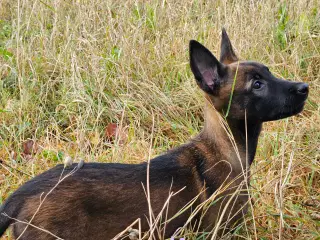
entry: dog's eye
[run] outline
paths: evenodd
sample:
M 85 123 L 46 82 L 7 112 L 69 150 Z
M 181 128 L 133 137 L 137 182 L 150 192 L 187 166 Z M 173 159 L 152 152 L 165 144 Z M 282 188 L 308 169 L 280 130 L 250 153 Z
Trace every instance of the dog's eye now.
M 259 81 L 255 81 L 253 85 L 253 88 L 256 89 L 260 89 L 263 85 L 263 83 Z

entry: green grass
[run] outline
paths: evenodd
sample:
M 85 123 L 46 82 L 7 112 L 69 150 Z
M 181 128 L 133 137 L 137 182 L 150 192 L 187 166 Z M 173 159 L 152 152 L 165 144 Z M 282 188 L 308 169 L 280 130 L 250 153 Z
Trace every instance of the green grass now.
M 299 0 L 293 2 L 263 1 L 172 1 L 94 1 L 58 1 L 2 0 L 0 6 L 0 157 L 5 163 L 31 175 L 36 175 L 61 162 L 64 156 L 82 157 L 89 161 L 137 163 L 146 160 L 150 142 L 153 141 L 152 156 L 156 155 L 187 140 L 202 128 L 203 119 L 202 114 L 203 98 L 195 83 L 188 64 L 188 43 L 190 39 L 199 40 L 218 56 L 221 29 L 225 26 L 240 59 L 261 61 L 277 76 L 310 83 L 310 96 L 303 113 L 296 117 L 266 124 L 259 142 L 257 156 L 252 168 L 253 175 L 251 181 L 254 204 L 253 211 L 248 214 L 246 224 L 237 231 L 244 239 L 254 239 L 255 230 L 259 239 L 320 239 L 320 222 L 312 217 L 320 209 L 304 204 L 307 200 L 320 198 L 320 115 L 319 111 L 320 71 L 320 2 Z M 0 167 L 0 189 L 1 201 L 31 177 L 10 168 Z M 109 142 L 104 131 L 111 122 L 119 125 L 119 141 Z M 26 154 L 24 143 L 30 139 L 34 140 L 36 146 L 32 154 Z M 153 116 L 155 120 L 154 134 L 150 134 Z M 3 239 L 11 239 L 9 232 Z

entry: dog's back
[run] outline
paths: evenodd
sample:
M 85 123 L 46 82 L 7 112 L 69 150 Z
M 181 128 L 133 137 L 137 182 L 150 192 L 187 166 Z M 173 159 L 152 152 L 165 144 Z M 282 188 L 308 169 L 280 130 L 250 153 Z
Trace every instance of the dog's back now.
M 59 165 L 29 181 L 21 187 L 6 201 L 20 210 L 8 212 L 8 216 L 20 219 L 31 219 L 34 213 L 37 212 L 31 224 L 38 226 L 51 232 L 51 234 L 29 226 L 21 239 L 56 239 L 52 234 L 65 239 L 111 239 L 137 219 L 141 218 L 142 228 L 146 232 L 149 228 L 147 218 L 149 214 L 148 203 L 144 189 L 147 185 L 147 163 L 133 165 L 125 164 L 118 164 L 86 163 L 83 167 L 62 181 L 46 199 L 38 212 L 37 211 L 41 199 L 56 185 L 58 181 L 76 168 L 76 163 L 63 171 L 63 165 Z M 191 142 L 152 160 L 149 167 L 150 173 L 149 179 L 152 211 L 156 217 L 160 212 L 164 218 L 170 219 L 192 200 L 195 200 L 193 207 L 186 210 L 167 224 L 166 231 L 166 237 L 171 236 L 177 228 L 183 226 L 194 207 L 207 198 L 209 192 L 205 191 L 200 195 L 204 177 L 201 166 L 206 161 L 204 153 L 197 147 L 197 143 Z M 27 225 L 17 222 L 14 226 L 14 236 L 19 236 L 24 230 Z M 169 206 L 165 204 L 170 194 L 180 192 L 180 193 L 170 199 Z M 214 192 L 214 188 L 210 188 L 210 193 Z M 217 187 L 222 185 L 215 181 Z M 5 204 L 3 210 L 8 209 Z M 5 220 L 5 215 L 0 217 Z M 61 177 L 62 170 L 64 173 Z

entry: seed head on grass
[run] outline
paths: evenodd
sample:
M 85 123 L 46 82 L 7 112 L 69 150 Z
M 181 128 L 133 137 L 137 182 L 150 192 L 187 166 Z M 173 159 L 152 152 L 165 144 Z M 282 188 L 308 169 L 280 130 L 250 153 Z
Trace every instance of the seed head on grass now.
M 73 162 L 72 158 L 70 156 L 66 156 L 64 160 L 64 166 L 65 168 L 68 167 L 72 166 Z

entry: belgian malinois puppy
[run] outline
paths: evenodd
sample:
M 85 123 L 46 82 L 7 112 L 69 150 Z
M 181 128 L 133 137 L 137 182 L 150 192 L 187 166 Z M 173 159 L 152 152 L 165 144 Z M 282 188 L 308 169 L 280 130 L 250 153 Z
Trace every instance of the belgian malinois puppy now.
M 226 32 L 222 30 L 222 36 L 220 61 L 207 49 L 195 40 L 190 41 L 190 65 L 198 86 L 203 90 L 205 97 L 205 123 L 202 131 L 187 143 L 151 160 L 149 166 L 146 162 L 134 165 L 109 163 L 87 163 L 55 187 L 65 166 L 59 165 L 30 180 L 13 193 L 0 208 L 0 236 L 13 222 L 13 234 L 16 238 L 21 235 L 20 240 L 41 240 L 56 239 L 55 235 L 63 239 L 84 239 L 88 240 L 111 239 L 128 227 L 131 223 L 140 218 L 142 232 L 149 231 L 149 203 L 155 218 L 163 211 L 161 222 L 166 224 L 165 232 L 158 238 L 170 238 L 177 229 L 188 224 L 198 224 L 198 232 L 210 232 L 218 225 L 228 227 L 245 213 L 249 194 L 243 192 L 248 184 L 248 171 L 255 155 L 258 139 L 263 122 L 289 117 L 302 111 L 308 95 L 308 84 L 283 80 L 275 77 L 264 64 L 250 61 L 239 61 L 234 52 Z M 197 206 L 211 200 L 206 209 L 196 213 L 190 223 L 188 219 L 192 211 L 197 211 Z M 149 171 L 150 202 L 146 201 L 147 171 Z M 40 198 L 54 188 L 54 189 L 39 208 Z M 63 173 L 69 173 L 77 166 L 73 164 L 70 168 L 65 169 Z M 166 205 L 169 193 L 175 194 Z M 26 224 L 20 221 L 29 222 L 32 218 L 31 225 L 26 228 Z M 178 211 L 185 207 L 185 210 L 176 215 Z M 226 122 L 221 121 L 227 113 Z

